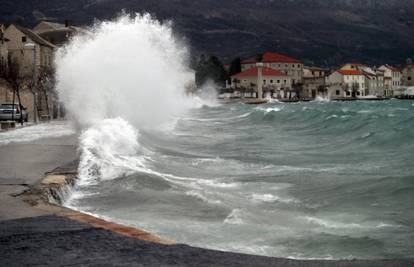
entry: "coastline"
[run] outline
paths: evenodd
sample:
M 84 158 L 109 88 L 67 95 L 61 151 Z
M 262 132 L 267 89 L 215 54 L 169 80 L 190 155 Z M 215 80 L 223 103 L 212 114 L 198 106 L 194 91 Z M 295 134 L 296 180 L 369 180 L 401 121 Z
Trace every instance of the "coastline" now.
M 50 172 L 46 173 L 45 177 L 34 186 L 19 196 L 23 201 L 29 204 L 34 208 L 49 212 L 57 216 L 89 224 L 95 227 L 102 228 L 123 235 L 141 240 L 143 240 L 165 245 L 174 244 L 175 242 L 165 239 L 141 229 L 127 226 L 112 222 L 84 213 L 65 207 L 61 205 L 63 195 L 71 189 L 67 187 L 71 187 L 75 185 L 77 177 L 77 173 L 76 168 L 72 169 L 66 166 L 67 167 L 59 167 Z
M 143 242 L 146 248 L 150 248 L 155 246 L 154 251 L 149 249 L 155 258 L 161 257 L 158 262 L 144 263 L 143 265 L 155 266 L 176 265 L 163 262 L 162 256 L 159 250 L 171 250 L 176 251 L 164 259 L 174 258 L 176 263 L 181 266 L 186 265 L 211 266 L 327 266 L 353 266 L 358 267 L 379 266 L 377 267 L 386 266 L 398 267 L 405 266 L 414 266 L 414 262 L 403 260 L 380 260 L 376 261 L 368 260 L 300 260 L 260 256 L 229 252 L 218 251 L 193 247 L 182 244 L 178 244 L 172 241 L 158 236 L 146 231 L 140 229 L 119 224 L 61 206 L 62 197 L 65 193 L 70 191 L 68 187 L 74 186 L 76 182 L 77 176 L 76 168 L 73 168 L 77 163 L 72 162 L 69 166 L 59 167 L 48 173 L 36 184 L 29 189 L 17 196 L 18 200 L 29 204 L 33 209 L 37 209 L 49 213 L 54 217 L 38 217 L 42 224 L 43 220 L 57 224 L 66 225 L 70 221 L 84 224 L 93 229 L 101 231 L 108 231 L 114 234 L 118 234 L 117 238 L 121 238 L 122 242 L 131 238 L 136 241 Z M 212 253 L 216 257 L 210 258 Z

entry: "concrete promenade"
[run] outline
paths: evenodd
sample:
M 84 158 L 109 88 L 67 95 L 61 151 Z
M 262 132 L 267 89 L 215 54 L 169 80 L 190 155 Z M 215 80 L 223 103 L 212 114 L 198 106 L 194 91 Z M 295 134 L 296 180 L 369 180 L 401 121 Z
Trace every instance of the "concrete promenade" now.
M 82 216 L 75 212 L 51 206 L 50 208 L 37 208 L 23 201 L 21 194 L 34 186 L 43 178 L 44 173 L 52 170 L 59 166 L 64 166 L 76 160 L 76 135 L 56 138 L 50 138 L 24 143 L 11 144 L 0 146 L 0 266 L 284 266 L 288 267 L 293 266 L 337 266 L 374 267 L 390 266 L 394 267 L 409 266 L 414 266 L 414 262 L 399 261 L 299 261 L 216 251 L 196 248 L 187 245 L 177 244 L 168 245 L 144 240 L 148 234 L 141 231 L 120 227 L 89 216 Z

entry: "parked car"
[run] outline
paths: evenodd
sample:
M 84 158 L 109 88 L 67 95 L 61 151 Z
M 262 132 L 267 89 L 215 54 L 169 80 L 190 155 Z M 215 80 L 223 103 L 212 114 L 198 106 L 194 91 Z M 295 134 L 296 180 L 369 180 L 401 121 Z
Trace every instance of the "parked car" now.
M 7 103 L 1 103 L 0 106 L 0 120 L 2 121 L 6 121 L 10 120 L 19 121 L 23 120 L 23 122 L 27 122 L 28 120 L 28 116 L 27 109 L 21 105 L 17 104 Z

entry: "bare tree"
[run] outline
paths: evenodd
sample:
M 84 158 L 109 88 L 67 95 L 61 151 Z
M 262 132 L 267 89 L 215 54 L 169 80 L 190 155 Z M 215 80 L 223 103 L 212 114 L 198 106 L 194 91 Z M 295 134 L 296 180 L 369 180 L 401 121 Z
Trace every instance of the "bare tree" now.
M 13 106 L 15 101 L 15 96 L 17 96 L 19 107 L 19 109 L 23 109 L 22 108 L 20 93 L 25 81 L 25 77 L 21 70 L 21 67 L 18 61 L 14 57 L 9 57 L 7 62 L 3 62 L 0 66 L 0 78 L 4 79 L 13 91 Z M 23 113 L 24 112 L 20 111 L 20 121 L 23 126 Z M 14 114 L 14 110 L 12 113 L 12 119 Z
M 39 73 L 37 79 L 38 92 L 40 93 L 40 100 L 44 97 L 47 115 L 47 116 L 50 120 L 51 117 L 50 106 L 50 97 L 53 97 L 55 94 L 55 86 L 56 82 L 55 75 L 55 69 L 49 66 L 43 66 L 39 69 Z

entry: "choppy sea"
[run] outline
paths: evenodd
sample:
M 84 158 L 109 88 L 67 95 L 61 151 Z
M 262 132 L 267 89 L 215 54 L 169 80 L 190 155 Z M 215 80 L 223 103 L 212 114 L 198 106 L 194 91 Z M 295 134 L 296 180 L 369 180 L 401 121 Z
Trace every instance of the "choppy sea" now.
M 79 173 L 84 176 L 65 205 L 118 222 L 142 228 L 172 240 L 200 247 L 272 256 L 308 259 L 377 259 L 414 258 L 414 101 L 384 101 L 282 103 L 274 102 L 258 106 L 245 105 L 240 103 L 210 105 L 194 108 L 164 129 L 131 129 L 119 119 L 109 120 L 97 130 L 83 133 L 82 141 L 84 149 Z

